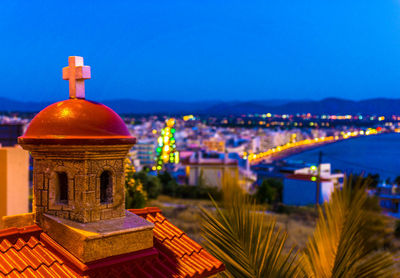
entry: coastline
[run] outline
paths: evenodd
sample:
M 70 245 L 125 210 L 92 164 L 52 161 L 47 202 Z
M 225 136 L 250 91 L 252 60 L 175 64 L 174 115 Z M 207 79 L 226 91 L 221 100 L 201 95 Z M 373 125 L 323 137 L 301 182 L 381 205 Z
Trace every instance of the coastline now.
M 365 137 L 364 135 L 359 135 L 361 136 L 356 136 L 345 139 L 343 138 L 336 140 L 317 143 L 310 145 L 299 146 L 294 148 L 289 148 L 291 149 L 281 151 L 262 158 L 254 162 L 259 163 L 263 161 L 271 162 L 278 161 L 297 154 L 311 150 L 317 149 L 324 146 L 329 145 L 340 142 L 347 141 L 353 139 L 357 139 Z M 372 134 L 372 136 L 375 136 L 388 134 L 392 134 L 394 132 L 387 132 L 389 133 L 384 133 Z

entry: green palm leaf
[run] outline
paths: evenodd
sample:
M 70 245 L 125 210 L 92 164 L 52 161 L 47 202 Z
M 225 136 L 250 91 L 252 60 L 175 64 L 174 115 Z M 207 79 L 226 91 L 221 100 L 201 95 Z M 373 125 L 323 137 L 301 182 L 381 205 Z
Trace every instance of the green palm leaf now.
M 364 209 L 368 196 L 366 192 L 366 186 L 357 182 L 355 186 L 350 186 L 351 182 L 345 181 L 342 190 L 336 189 L 333 193 L 330 201 L 319 208 L 319 216 L 316 229 L 301 257 L 301 263 L 304 276 L 321 278 L 328 277 L 394 277 L 393 267 L 394 263 L 392 257 L 389 253 L 381 251 L 375 251 L 373 245 L 368 244 L 368 233 L 366 232 L 371 230 L 370 212 Z
M 276 222 L 274 218 L 262 212 L 257 212 L 257 207 L 243 191 L 237 185 L 232 185 L 228 188 L 224 188 L 224 198 L 223 207 L 221 208 L 213 201 L 215 212 L 210 211 L 202 208 L 203 224 L 203 235 L 206 241 L 206 247 L 212 254 L 225 263 L 226 270 L 221 276 L 230 277 L 295 277 L 298 272 L 298 264 L 296 260 L 297 253 L 292 249 L 287 253 L 283 251 L 287 237 L 287 233 L 276 228 Z

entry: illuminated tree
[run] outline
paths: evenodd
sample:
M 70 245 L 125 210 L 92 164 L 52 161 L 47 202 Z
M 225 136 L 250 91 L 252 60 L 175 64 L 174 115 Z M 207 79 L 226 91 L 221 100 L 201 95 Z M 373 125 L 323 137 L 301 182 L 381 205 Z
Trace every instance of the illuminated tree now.
M 158 137 L 156 153 L 157 153 L 156 162 L 156 167 L 157 171 L 162 170 L 165 164 L 174 163 L 179 163 L 179 154 L 176 148 L 176 143 L 174 135 L 176 130 L 174 127 L 175 123 L 175 119 L 171 118 L 166 121 L 165 127 L 161 131 L 160 137 Z

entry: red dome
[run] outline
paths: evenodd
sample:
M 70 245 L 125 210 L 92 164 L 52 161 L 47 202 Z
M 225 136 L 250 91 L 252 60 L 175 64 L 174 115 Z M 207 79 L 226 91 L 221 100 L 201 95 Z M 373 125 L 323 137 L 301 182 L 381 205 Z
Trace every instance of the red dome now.
M 90 144 L 134 144 L 136 139 L 131 136 L 124 122 L 113 110 L 102 104 L 82 99 L 68 99 L 68 100 L 57 102 L 45 108 L 35 116 L 29 125 L 24 135 L 18 138 L 19 143 L 32 144 L 75 144 L 79 145 Z

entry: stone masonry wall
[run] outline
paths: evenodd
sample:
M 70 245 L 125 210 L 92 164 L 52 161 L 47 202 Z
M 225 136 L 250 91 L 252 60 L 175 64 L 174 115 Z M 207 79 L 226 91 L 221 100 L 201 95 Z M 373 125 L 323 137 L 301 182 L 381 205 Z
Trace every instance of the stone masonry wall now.
M 62 158 L 64 159 L 34 159 L 34 188 L 34 204 L 36 215 L 36 222 L 41 224 L 41 215 L 45 213 L 71 220 L 84 223 L 113 218 L 122 217 L 125 215 L 124 169 L 124 159 L 85 159 L 79 160 Z M 112 203 L 104 204 L 100 203 L 100 176 L 103 171 L 108 171 L 112 174 L 113 194 Z M 64 204 L 56 201 L 56 184 L 57 172 L 66 172 L 68 176 L 68 202 Z

